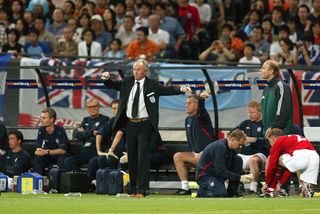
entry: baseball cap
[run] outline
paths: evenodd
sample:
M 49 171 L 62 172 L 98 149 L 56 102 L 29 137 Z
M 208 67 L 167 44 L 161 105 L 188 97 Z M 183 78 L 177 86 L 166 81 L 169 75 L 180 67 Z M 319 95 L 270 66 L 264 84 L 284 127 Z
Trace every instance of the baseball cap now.
M 99 15 L 95 15 L 91 17 L 91 21 L 96 20 L 100 21 L 101 23 L 103 21 L 101 16 Z

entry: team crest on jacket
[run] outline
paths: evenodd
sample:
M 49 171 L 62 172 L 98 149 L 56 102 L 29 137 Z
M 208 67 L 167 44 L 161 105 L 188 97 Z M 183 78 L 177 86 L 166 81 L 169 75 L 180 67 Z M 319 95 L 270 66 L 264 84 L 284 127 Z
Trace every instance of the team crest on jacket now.
M 155 97 L 154 96 L 150 96 L 149 99 L 151 103 L 155 103 L 156 101 Z
M 261 132 L 262 128 L 261 130 L 261 127 L 258 127 L 257 130 L 257 132 Z

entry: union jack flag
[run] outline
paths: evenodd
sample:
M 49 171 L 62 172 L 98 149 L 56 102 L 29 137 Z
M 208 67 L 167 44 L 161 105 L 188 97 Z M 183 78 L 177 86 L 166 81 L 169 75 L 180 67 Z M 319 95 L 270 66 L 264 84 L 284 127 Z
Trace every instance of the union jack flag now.
M 320 127 L 320 90 L 314 89 L 304 89 L 303 87 L 302 80 L 320 80 L 320 72 L 304 71 L 294 71 L 294 74 L 297 80 L 299 90 L 301 95 L 303 108 L 303 118 L 304 126 L 309 126 L 313 127 L 316 126 Z M 289 82 L 291 89 L 293 98 L 294 112 L 294 124 L 300 124 L 298 105 L 297 98 L 297 93 L 294 87 L 293 83 L 288 72 L 281 72 L 281 77 Z
M 104 71 L 104 67 L 110 63 L 106 62 L 94 61 L 90 62 L 82 61 L 76 61 L 72 62 L 73 68 L 69 69 L 64 68 L 67 64 L 66 62 L 60 61 L 56 59 L 45 59 L 40 62 L 40 66 L 47 66 L 54 65 L 63 66 L 58 69 L 55 68 L 51 71 L 47 69 L 42 71 L 44 74 L 46 82 L 46 85 L 49 85 L 51 80 L 57 79 L 62 80 L 64 79 L 67 80 L 77 79 L 81 81 L 83 89 L 74 89 L 70 90 L 62 89 L 53 89 L 48 87 L 49 98 L 50 100 L 51 106 L 56 107 L 72 108 L 76 108 L 76 109 L 85 107 L 85 100 L 89 98 L 95 98 L 99 101 L 101 106 L 110 106 L 112 100 L 117 98 L 117 93 L 115 90 L 107 89 L 91 89 L 86 86 L 86 82 L 90 79 L 99 79 L 99 75 Z M 42 104 L 46 103 L 44 94 L 42 88 L 39 88 L 38 93 L 38 104 Z M 79 68 L 79 66 L 97 66 L 99 67 L 85 69 L 83 68 Z

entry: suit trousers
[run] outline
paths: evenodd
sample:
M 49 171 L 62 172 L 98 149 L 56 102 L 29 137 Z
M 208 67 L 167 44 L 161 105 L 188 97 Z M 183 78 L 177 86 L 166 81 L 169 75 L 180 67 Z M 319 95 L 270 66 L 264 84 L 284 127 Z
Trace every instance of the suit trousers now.
M 149 185 L 149 179 L 148 181 L 149 176 L 150 162 L 149 155 L 150 157 L 150 138 L 152 131 L 152 124 L 150 120 L 140 122 L 132 122 L 128 121 L 127 126 L 127 136 L 128 160 L 128 164 L 130 180 L 131 188 L 133 194 L 141 194 L 145 195 L 147 189 Z

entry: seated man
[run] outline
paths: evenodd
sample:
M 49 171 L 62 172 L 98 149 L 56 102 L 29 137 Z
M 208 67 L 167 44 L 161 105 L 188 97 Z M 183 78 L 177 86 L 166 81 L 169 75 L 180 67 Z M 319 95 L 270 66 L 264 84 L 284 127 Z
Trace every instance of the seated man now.
M 238 195 L 237 191 L 239 183 L 239 181 L 243 183 L 251 182 L 252 175 L 244 175 L 240 176 L 240 172 L 242 171 L 242 159 L 236 155 L 235 149 L 239 149 L 245 144 L 246 136 L 244 132 L 238 129 L 237 129 L 230 133 L 227 139 L 222 139 L 214 142 L 208 145 L 201 154 L 199 161 L 197 165 L 197 182 L 199 186 L 197 197 L 237 197 Z
M 104 125 L 109 119 L 108 117 L 99 113 L 100 106 L 98 100 L 93 98 L 94 99 L 90 98 L 86 100 L 86 110 L 90 116 L 84 118 L 81 123 L 80 127 L 76 130 L 75 137 L 76 140 L 80 140 L 83 142 L 83 146 L 80 151 L 80 152 L 65 159 L 64 164 L 65 169 L 68 171 L 76 170 L 79 171 L 82 164 L 87 164 L 91 158 L 97 156 L 96 145 L 95 143 L 97 134 L 99 129 L 104 126 Z M 89 166 L 87 174 L 88 178 L 94 175 L 95 176 L 96 171 L 91 171 Z
M 30 169 L 31 165 L 31 161 L 30 156 L 21 146 L 21 145 L 23 141 L 23 135 L 20 131 L 16 130 L 14 130 L 9 133 L 9 142 L 10 150 L 6 152 L 2 157 L 0 154 L 0 172 L 1 172 L 10 177 L 12 177 L 16 175 L 20 175 L 25 172 L 26 172 Z
M 282 136 L 282 130 L 273 127 L 266 137 L 267 137 L 271 145 L 270 155 L 268 160 L 268 164 L 266 172 L 266 183 L 263 188 L 264 192 L 261 196 L 268 197 L 273 197 L 275 192 L 281 189 L 281 185 L 284 185 L 290 177 L 292 173 L 297 173 L 298 177 L 303 183 L 301 195 L 303 197 L 312 197 L 314 192 L 313 191 L 311 185 L 317 185 L 317 181 L 319 172 L 319 156 L 315 150 L 313 146 L 307 139 L 302 136 L 298 135 L 294 135 Z M 286 168 L 283 174 L 279 173 L 278 166 L 279 165 Z
M 2 155 L 7 151 L 5 150 L 9 150 L 8 139 L 7 130 L 4 123 L 0 119 L 0 155 Z
M 242 159 L 243 163 L 243 171 L 250 170 L 251 175 L 253 175 L 253 179 L 250 186 L 249 194 L 253 194 L 257 193 L 257 189 L 259 174 L 262 169 L 264 169 L 267 157 L 269 154 L 269 148 L 268 144 L 266 140 L 263 136 L 263 125 L 262 121 L 261 108 L 259 102 L 253 101 L 248 104 L 247 108 L 247 112 L 250 119 L 242 121 L 237 128 L 243 131 L 247 136 L 245 144 L 242 148 L 239 155 Z
M 63 165 L 63 163 L 67 149 L 68 139 L 64 128 L 53 124 L 56 119 L 56 113 L 54 109 L 50 108 L 45 108 L 41 113 L 41 117 L 40 119 L 42 127 L 39 129 L 36 144 L 37 148 L 35 152 L 34 165 L 34 171 L 44 176 L 44 168 L 50 165 L 55 164 L 59 165 L 61 168 Z
M 212 125 L 211 119 L 205 107 L 204 103 L 204 99 L 209 96 L 208 92 L 204 91 L 199 96 L 195 95 L 189 96 L 186 101 L 186 113 L 190 115 L 185 119 L 185 126 L 187 138 L 189 146 L 190 152 L 179 152 L 175 153 L 173 158 L 177 172 L 182 184 L 182 188 L 178 190 L 175 194 L 180 195 L 186 195 L 191 194 L 191 190 L 189 189 L 188 178 L 188 168 L 197 166 L 196 165 L 199 157 L 199 153 L 210 143 L 217 139 L 214 133 Z

